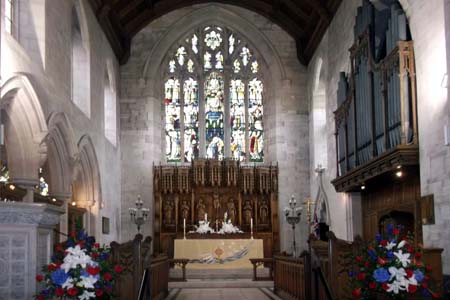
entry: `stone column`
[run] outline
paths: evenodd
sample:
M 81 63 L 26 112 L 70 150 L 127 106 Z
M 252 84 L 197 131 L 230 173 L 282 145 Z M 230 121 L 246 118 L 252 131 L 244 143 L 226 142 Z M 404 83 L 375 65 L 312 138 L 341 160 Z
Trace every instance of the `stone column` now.
M 53 251 L 54 236 L 53 228 L 60 222 L 60 215 L 64 213 L 64 209 L 53 205 L 37 203 L 9 202 L 0 202 L 0 293 L 5 299 L 24 300 L 32 299 L 38 288 L 35 279 L 36 274 L 40 272 L 43 265 L 48 264 Z

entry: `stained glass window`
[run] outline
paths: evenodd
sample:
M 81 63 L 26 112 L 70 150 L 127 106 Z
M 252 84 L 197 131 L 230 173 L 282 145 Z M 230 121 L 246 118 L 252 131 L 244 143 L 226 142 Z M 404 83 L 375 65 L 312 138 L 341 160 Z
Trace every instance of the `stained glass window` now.
M 224 155 L 224 97 L 223 99 L 224 83 L 222 77 L 216 73 L 211 73 L 205 84 L 205 119 L 206 141 L 206 156 L 209 158 L 222 159 Z
M 166 156 L 168 161 L 179 161 L 181 158 L 181 135 L 180 128 L 181 130 L 180 117 L 180 84 L 178 79 L 172 78 L 166 81 L 165 88 L 165 122 L 166 144 Z
M 246 123 L 245 112 L 245 85 L 242 80 L 232 80 L 230 86 L 230 116 L 231 138 L 230 145 L 231 155 L 234 159 L 242 161 L 245 159 L 245 127 Z
M 165 138 L 166 158 L 167 162 L 189 162 L 198 157 L 221 159 L 228 157 L 244 162 L 262 162 L 264 158 L 263 97 L 263 84 L 261 72 L 265 65 L 261 63 L 257 52 L 244 40 L 240 34 L 225 27 L 210 25 L 198 29 L 183 37 L 172 50 L 167 60 L 165 83 Z
M 263 105 L 262 101 L 263 95 L 263 85 L 261 81 L 255 78 L 249 82 L 249 90 L 248 94 L 249 99 L 248 103 L 249 121 L 248 128 L 250 144 L 249 151 L 249 160 L 253 162 L 258 162 L 263 161 L 264 152 L 263 154 L 264 145 L 263 142 L 264 138 L 263 121 Z
M 199 156 L 199 147 L 198 124 L 199 103 L 198 98 L 198 83 L 193 78 L 189 78 L 186 82 L 185 80 L 183 89 L 184 93 L 184 158 L 186 162 L 191 162 L 195 158 Z

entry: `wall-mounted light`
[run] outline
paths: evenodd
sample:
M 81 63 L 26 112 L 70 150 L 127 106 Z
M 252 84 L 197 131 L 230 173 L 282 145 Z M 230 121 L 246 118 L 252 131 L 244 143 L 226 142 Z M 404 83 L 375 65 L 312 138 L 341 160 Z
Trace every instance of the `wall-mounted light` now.
M 76 206 L 76 202 L 74 201 L 72 201 L 71 205 L 74 206 Z
M 56 198 L 52 198 L 52 202 L 56 202 Z
M 10 190 L 14 191 L 16 189 L 15 185 L 11 184 L 10 183 L 9 188 Z
M 402 171 L 398 171 L 395 173 L 396 177 L 401 178 L 403 176 L 403 172 Z
M 363 184 L 362 186 L 361 184 L 361 190 L 365 190 L 366 188 L 367 187 Z
M 400 169 L 403 167 L 400 165 L 399 165 L 395 168 Z

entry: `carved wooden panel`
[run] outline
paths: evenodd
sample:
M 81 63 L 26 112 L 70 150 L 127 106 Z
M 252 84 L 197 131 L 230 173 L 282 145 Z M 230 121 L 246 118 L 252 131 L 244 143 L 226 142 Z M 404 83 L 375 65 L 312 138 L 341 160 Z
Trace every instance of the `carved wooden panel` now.
M 172 253 L 173 239 L 183 233 L 183 225 L 186 221 L 186 232 L 194 230 L 194 226 L 207 217 L 211 227 L 219 230 L 226 212 L 231 222 L 245 232 L 250 234 L 250 223 L 253 218 L 254 234 L 263 237 L 267 255 L 279 250 L 278 215 L 278 199 L 277 195 L 278 185 L 278 166 L 241 166 L 239 162 L 234 160 L 213 160 L 199 159 L 193 161 L 192 165 L 186 166 L 167 165 L 154 167 L 154 182 L 155 215 L 154 220 L 155 242 L 155 251 L 160 252 Z

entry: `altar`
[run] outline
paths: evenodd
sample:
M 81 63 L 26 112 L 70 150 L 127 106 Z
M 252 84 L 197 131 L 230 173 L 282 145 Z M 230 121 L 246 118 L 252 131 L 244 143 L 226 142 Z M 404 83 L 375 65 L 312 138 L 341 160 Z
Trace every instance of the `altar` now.
M 249 258 L 263 258 L 263 239 L 175 239 L 174 244 L 174 259 L 181 258 L 189 259 L 189 262 L 185 268 L 192 269 L 232 269 L 253 268 Z

